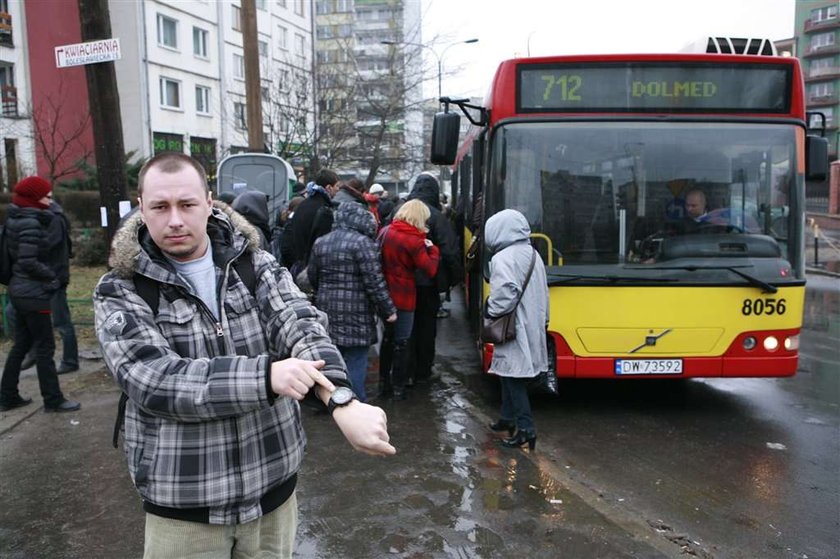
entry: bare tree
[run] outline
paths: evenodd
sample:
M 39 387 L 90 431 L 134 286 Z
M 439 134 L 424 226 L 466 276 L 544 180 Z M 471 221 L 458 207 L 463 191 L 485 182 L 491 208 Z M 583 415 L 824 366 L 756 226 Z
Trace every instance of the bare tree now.
M 33 137 L 36 151 L 47 165 L 47 171 L 50 181 L 54 183 L 61 179 L 75 175 L 83 169 L 84 165 L 89 163 L 93 153 L 91 130 L 91 117 L 87 110 L 79 112 L 75 107 L 69 107 L 64 101 L 64 87 L 63 82 L 56 92 L 48 95 L 36 106 L 31 109 Z
M 389 46 L 381 44 L 382 35 L 378 33 L 367 36 L 359 32 L 351 38 L 335 38 L 330 41 L 331 48 L 319 51 L 319 63 L 316 70 L 320 106 L 318 148 L 320 159 L 336 167 L 368 170 L 364 182 L 369 185 L 376 181 L 376 176 L 384 172 L 400 178 L 422 166 L 422 85 L 427 75 L 423 68 L 420 47 L 408 48 L 412 41 L 394 41 L 397 45 Z

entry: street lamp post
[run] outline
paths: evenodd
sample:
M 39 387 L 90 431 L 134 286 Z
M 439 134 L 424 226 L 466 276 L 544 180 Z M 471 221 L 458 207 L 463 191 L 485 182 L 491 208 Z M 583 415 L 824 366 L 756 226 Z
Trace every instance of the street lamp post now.
M 461 44 L 473 44 L 478 42 L 479 38 L 472 38 L 470 39 L 449 43 L 439 54 L 432 46 L 426 44 L 410 42 L 385 40 L 380 41 L 381 44 L 395 46 L 403 45 L 414 46 L 427 49 L 433 53 L 437 60 L 438 100 L 442 95 L 442 78 L 443 60 L 447 51 L 452 47 Z

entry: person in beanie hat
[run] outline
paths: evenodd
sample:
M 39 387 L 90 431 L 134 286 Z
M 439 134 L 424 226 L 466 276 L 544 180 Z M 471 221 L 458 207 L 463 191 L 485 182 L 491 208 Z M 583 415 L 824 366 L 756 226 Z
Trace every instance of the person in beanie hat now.
M 16 184 L 13 192 L 12 203 L 17 205 L 22 208 L 28 208 L 47 209 L 50 203 L 52 187 L 45 179 L 35 176 L 31 176 L 23 179 Z
M 20 396 L 18 384 L 22 362 L 30 348 L 34 347 L 40 389 L 46 412 L 66 412 L 78 410 L 81 404 L 65 399 L 61 391 L 53 358 L 55 346 L 51 313 L 51 299 L 63 283 L 50 256 L 58 248 L 50 245 L 49 229 L 57 215 L 49 211 L 52 196 L 50 183 L 39 177 L 34 176 L 25 178 L 15 185 L 12 201 L 7 212 L 6 230 L 7 244 L 13 264 L 8 294 L 16 315 L 16 323 L 14 343 L 8 355 L 0 382 L 0 412 L 30 404 L 33 400 Z M 56 242 L 67 242 L 59 238 Z

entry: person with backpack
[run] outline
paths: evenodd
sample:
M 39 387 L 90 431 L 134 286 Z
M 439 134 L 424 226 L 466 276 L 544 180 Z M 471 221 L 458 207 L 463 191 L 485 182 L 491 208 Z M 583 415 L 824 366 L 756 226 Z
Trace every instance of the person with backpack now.
M 30 349 L 34 348 L 40 389 L 46 412 L 71 412 L 80 409 L 81 404 L 66 399 L 61 391 L 54 361 L 55 345 L 52 320 L 52 298 L 69 280 L 69 267 L 65 265 L 67 257 L 67 239 L 49 232 L 61 216 L 49 210 L 52 200 L 52 185 L 38 176 L 29 176 L 15 184 L 12 202 L 8 208 L 4 233 L 6 248 L 11 264 L 8 291 L 16 318 L 14 343 L 7 357 L 0 383 L 0 412 L 30 404 L 32 400 L 19 395 L 18 385 L 22 362 Z
M 299 401 L 307 401 L 327 410 L 353 448 L 372 455 L 392 455 L 396 451 L 389 441 L 384 411 L 356 400 L 342 358 L 327 334 L 325 318 L 294 285 L 288 272 L 257 246 L 252 226 L 238 214 L 213 204 L 202 165 L 187 155 L 172 152 L 156 155 L 143 166 L 138 177 L 139 212 L 127 219 L 112 240 L 110 263 L 112 270 L 103 276 L 94 292 L 95 327 L 106 365 L 126 396 L 124 423 L 125 451 L 130 474 L 146 510 L 145 557 L 232 556 L 234 550 L 249 549 L 254 556 L 291 557 L 297 521 L 295 487 L 305 445 Z M 154 309 L 145 301 L 151 295 L 142 285 L 153 286 Z

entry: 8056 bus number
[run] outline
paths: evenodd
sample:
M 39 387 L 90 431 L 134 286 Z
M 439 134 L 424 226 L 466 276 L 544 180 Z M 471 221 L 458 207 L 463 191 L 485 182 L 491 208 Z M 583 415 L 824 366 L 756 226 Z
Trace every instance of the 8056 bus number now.
M 786 311 L 786 301 L 784 298 L 780 299 L 771 298 L 763 299 L 760 298 L 756 299 L 744 299 L 741 311 L 743 315 L 747 316 L 754 315 L 783 315 Z

